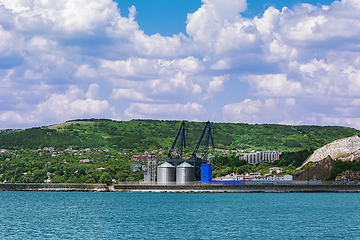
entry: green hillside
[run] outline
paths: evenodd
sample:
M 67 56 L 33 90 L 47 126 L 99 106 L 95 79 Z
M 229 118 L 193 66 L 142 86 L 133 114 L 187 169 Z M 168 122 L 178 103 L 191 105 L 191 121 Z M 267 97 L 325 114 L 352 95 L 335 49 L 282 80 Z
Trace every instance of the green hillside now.
M 163 158 L 171 146 L 181 124 L 179 121 L 136 120 L 128 121 L 115 121 L 104 119 L 86 119 L 70 121 L 56 125 L 20 130 L 4 130 L 0 132 L 0 149 L 8 149 L 0 151 L 0 182 L 36 182 L 40 183 L 45 181 L 75 183 L 110 183 L 114 181 L 140 181 L 143 177 L 142 171 L 130 171 L 130 165 L 138 163 L 130 160 L 130 155 L 142 153 L 146 150 L 157 150 L 161 148 L 165 151 L 155 151 Z M 222 149 L 267 150 L 267 149 L 283 151 L 279 161 L 272 163 L 249 164 L 245 161 L 239 161 L 237 153 L 229 151 L 226 155 L 220 152 L 214 152 L 214 167 L 213 177 L 223 176 L 230 173 L 246 173 L 259 171 L 264 174 L 268 172 L 270 167 L 277 166 L 283 167 L 286 173 L 292 174 L 314 150 L 334 140 L 359 134 L 359 130 L 343 127 L 295 126 L 266 124 L 260 125 L 221 123 L 212 123 L 215 133 L 215 147 Z M 190 156 L 203 130 L 205 123 L 199 122 L 187 122 L 188 133 L 186 154 Z M 49 147 L 55 148 L 50 151 Z M 86 159 L 86 164 L 82 161 Z M 198 152 L 201 153 L 201 147 Z
M 86 119 L 71 121 L 61 124 L 51 126 L 27 129 L 22 131 L 10 131 L 0 135 L 0 148 L 11 149 L 34 149 L 52 146 L 57 150 L 61 150 L 70 147 L 75 149 L 92 148 L 107 148 L 119 150 L 134 150 L 141 151 L 161 148 L 166 149 L 170 148 L 181 123 L 180 121 L 138 120 L 124 121 L 115 121 L 104 119 Z M 213 123 L 215 134 L 215 147 L 225 149 L 240 149 L 249 150 L 253 149 L 262 150 L 297 151 L 305 149 L 315 149 L 337 139 L 354 135 L 359 134 L 360 131 L 352 128 L 333 126 L 297 126 L 270 124 L 255 124 L 255 125 L 239 123 Z M 187 122 L 188 131 L 187 142 L 187 151 L 191 153 L 206 123 L 198 122 Z

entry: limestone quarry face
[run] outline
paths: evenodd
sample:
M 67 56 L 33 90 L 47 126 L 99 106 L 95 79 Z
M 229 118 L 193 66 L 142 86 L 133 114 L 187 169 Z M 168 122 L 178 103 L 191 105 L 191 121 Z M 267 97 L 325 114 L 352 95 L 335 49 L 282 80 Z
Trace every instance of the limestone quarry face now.
M 344 161 L 356 161 L 360 159 L 360 137 L 356 135 L 351 137 L 336 140 L 318 149 L 304 162 L 300 168 L 309 162 L 318 162 L 329 156 L 334 160 L 338 159 Z

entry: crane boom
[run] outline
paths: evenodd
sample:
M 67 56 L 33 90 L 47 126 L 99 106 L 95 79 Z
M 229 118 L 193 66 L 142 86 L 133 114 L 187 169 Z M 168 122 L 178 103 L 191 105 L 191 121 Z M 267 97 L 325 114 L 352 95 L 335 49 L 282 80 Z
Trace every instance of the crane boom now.
M 173 158 L 171 154 L 172 153 L 174 149 L 176 144 L 179 137 L 180 135 L 180 158 L 182 158 L 182 152 L 186 147 L 186 135 L 187 128 L 184 120 L 181 125 L 174 141 L 172 146 L 169 151 L 168 156 L 170 159 L 174 159 Z
M 211 145 L 214 149 L 214 131 L 212 126 L 211 125 L 210 121 L 208 121 L 205 126 L 203 131 L 197 144 L 192 154 L 195 159 L 197 159 L 197 157 L 196 155 L 205 134 L 207 131 L 207 135 L 205 145 L 205 151 L 206 151 L 210 144 L 210 139 L 211 141 Z

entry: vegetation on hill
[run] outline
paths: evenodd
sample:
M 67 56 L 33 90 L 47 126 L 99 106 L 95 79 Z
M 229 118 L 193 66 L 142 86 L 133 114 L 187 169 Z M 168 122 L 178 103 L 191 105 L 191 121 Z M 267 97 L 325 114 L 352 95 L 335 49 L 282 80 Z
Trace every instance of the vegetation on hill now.
M 109 183 L 110 179 L 118 181 L 137 181 L 143 178 L 142 171 L 130 172 L 130 164 L 135 164 L 125 152 L 131 152 L 135 154 L 142 154 L 146 151 L 158 149 L 163 149 L 163 155 L 169 150 L 180 127 L 181 121 L 138 120 L 124 121 L 116 121 L 105 119 L 82 119 L 70 121 L 60 124 L 21 130 L 9 130 L 0 132 L 0 149 L 14 150 L 0 155 L 0 181 L 17 182 L 43 182 L 51 177 L 51 182 L 88 183 Z M 358 130 L 344 127 L 296 126 L 269 124 L 254 125 L 239 123 L 212 123 L 215 133 L 215 147 L 220 149 L 235 150 L 242 149 L 248 152 L 254 149 L 259 150 L 274 150 L 283 151 L 279 161 L 272 163 L 263 163 L 252 165 L 238 159 L 238 153 L 229 151 L 228 155 L 214 151 L 214 177 L 221 176 L 231 173 L 242 173 L 260 171 L 264 174 L 273 166 L 283 167 L 286 173 L 292 174 L 314 150 L 337 139 L 352 136 L 360 133 Z M 190 156 L 203 130 L 205 123 L 197 122 L 186 122 L 188 130 L 186 156 Z M 84 152 L 84 155 L 77 155 L 72 152 L 62 150 L 70 148 L 80 153 L 84 148 L 110 150 L 102 153 L 96 152 L 88 153 Z M 46 151 L 35 152 L 36 149 L 43 149 L 47 147 L 53 147 L 62 153 L 55 156 Z M 90 163 L 79 163 L 85 157 L 89 159 Z M 203 150 L 203 146 L 199 150 L 199 154 Z
M 272 163 L 260 163 L 255 165 L 251 164 L 247 164 L 246 160 L 239 161 L 235 154 L 221 155 L 223 154 L 215 154 L 214 163 L 215 167 L 213 173 L 214 177 L 218 177 L 226 175 L 230 173 L 243 174 L 253 172 L 260 172 L 264 175 L 265 173 L 269 173 L 269 168 L 274 167 L 281 167 L 284 169 L 284 173 L 289 174 L 293 174 L 296 168 L 302 165 L 302 164 L 307 157 L 313 153 L 313 150 L 304 149 L 299 151 L 291 152 L 285 152 L 280 156 L 280 160 Z
M 114 151 L 76 151 L 78 152 L 65 151 L 55 156 L 49 151 L 16 150 L 16 151 L 5 153 L 0 155 L 0 181 L 23 183 L 41 183 L 50 178 L 52 183 L 108 183 L 114 179 L 117 181 L 137 181 L 143 179 L 142 171 L 136 171 L 134 172 L 130 170 L 130 165 L 136 163 L 129 160 L 128 156 Z M 86 163 L 79 161 L 83 159 L 91 160 Z
M 349 162 L 345 162 L 341 160 L 336 160 L 334 164 L 334 170 L 330 176 L 327 180 L 334 180 L 338 174 L 347 170 L 349 170 L 360 171 L 360 161 Z
M 136 150 L 141 151 L 153 149 L 170 149 L 181 123 L 180 121 L 139 120 L 123 121 L 115 121 L 103 119 L 86 119 L 84 120 L 76 120 L 53 126 L 33 128 L 15 132 L 10 132 L 0 136 L 0 148 L 11 149 L 33 149 L 51 146 L 59 150 L 71 147 L 75 149 L 92 148 L 108 148 L 120 150 Z M 335 140 L 340 138 L 352 136 L 360 133 L 360 131 L 351 128 L 332 126 L 297 126 L 270 124 L 255 125 L 240 123 L 212 123 L 215 131 L 215 144 L 217 148 L 228 149 L 260 150 L 275 149 L 279 151 L 297 151 L 307 149 L 315 149 Z M 187 140 L 187 152 L 192 152 L 201 134 L 205 124 L 201 122 L 187 122 L 188 131 Z

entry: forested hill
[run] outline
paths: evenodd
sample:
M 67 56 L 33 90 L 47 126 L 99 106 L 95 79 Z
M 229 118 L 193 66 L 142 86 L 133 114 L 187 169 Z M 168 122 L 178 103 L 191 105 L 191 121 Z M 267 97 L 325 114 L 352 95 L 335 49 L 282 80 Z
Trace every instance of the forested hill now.
M 27 129 L 20 131 L 4 131 L 0 136 L 0 148 L 9 149 L 36 149 L 50 146 L 59 150 L 71 147 L 75 149 L 92 148 L 107 148 L 123 150 L 136 150 L 141 151 L 161 148 L 166 149 L 170 148 L 182 122 L 180 121 L 139 120 L 123 121 L 116 121 L 105 119 L 86 119 L 82 120 L 75 120 L 56 125 Z M 211 123 L 215 131 L 215 147 L 225 149 L 242 149 L 249 150 L 253 149 L 262 150 L 296 151 L 304 149 L 315 149 L 324 145 L 334 140 L 355 135 L 360 135 L 360 131 L 352 128 L 333 126 L 297 126 L 269 124 L 217 123 Z M 188 152 L 191 152 L 195 146 L 203 130 L 205 123 L 201 122 L 186 122 L 188 130 L 187 141 Z

